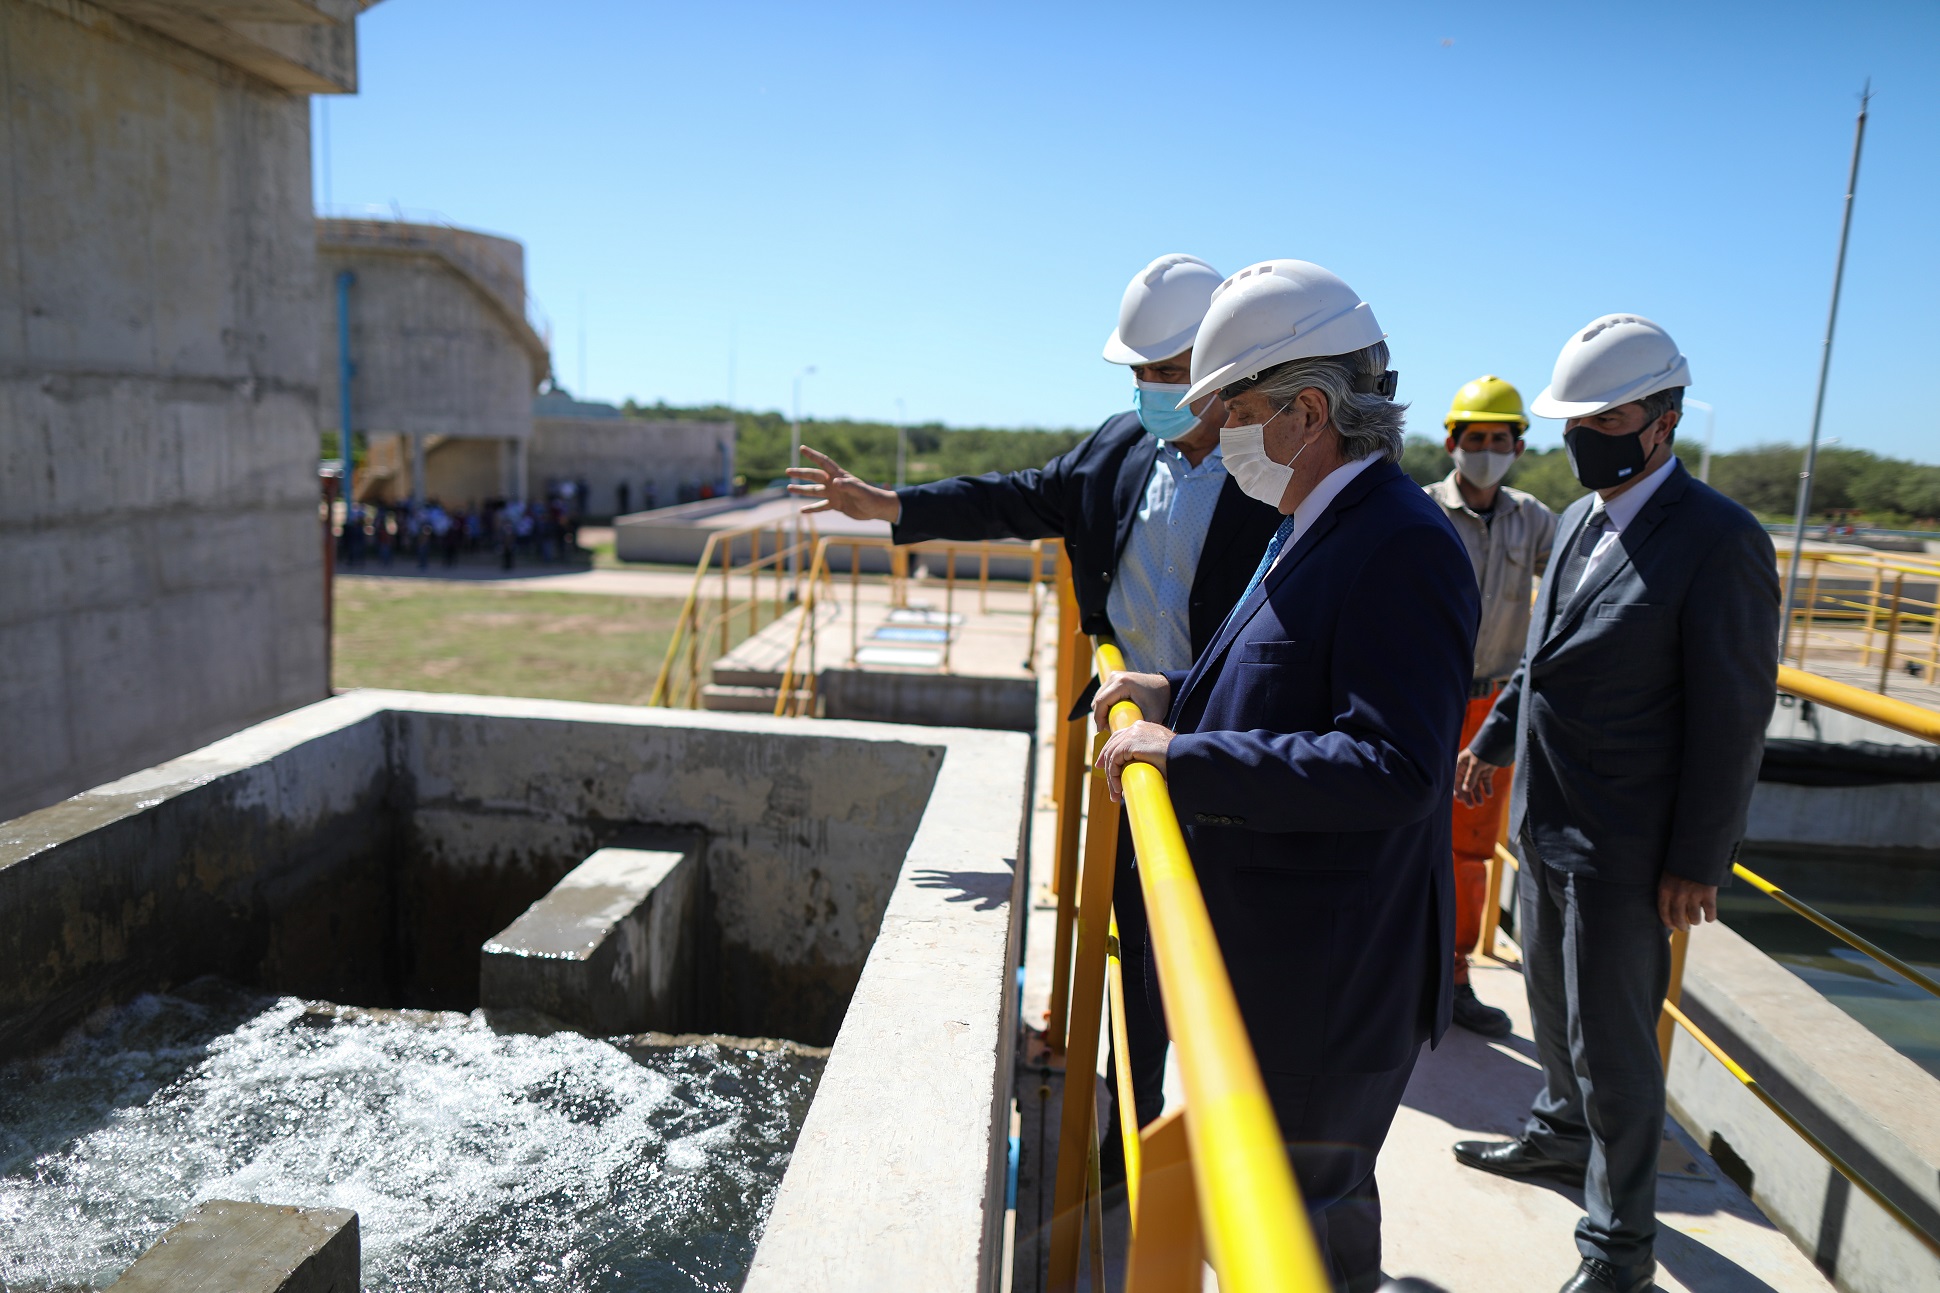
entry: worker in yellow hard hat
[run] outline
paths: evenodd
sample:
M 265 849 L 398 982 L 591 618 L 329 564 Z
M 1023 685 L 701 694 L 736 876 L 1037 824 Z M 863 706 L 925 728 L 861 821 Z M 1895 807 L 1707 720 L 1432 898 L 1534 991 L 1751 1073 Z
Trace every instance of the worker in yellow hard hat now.
M 1468 551 L 1481 592 L 1482 606 L 1474 652 L 1474 670 L 1460 748 L 1464 748 L 1489 713 L 1494 699 L 1519 662 L 1529 625 L 1534 586 L 1547 566 L 1557 516 L 1533 496 L 1501 483 L 1523 450 L 1528 421 L 1519 392 L 1509 383 L 1491 374 L 1467 383 L 1456 393 L 1445 421 L 1447 450 L 1455 461 L 1454 471 L 1426 491 L 1441 504 Z M 1470 809 L 1457 800 L 1453 807 L 1453 852 L 1457 918 L 1453 1022 L 1487 1036 L 1508 1036 L 1512 1026 L 1506 1013 L 1479 1001 L 1469 981 L 1467 952 L 1479 939 L 1484 911 L 1487 865 L 1499 838 L 1511 769 L 1497 771 L 1497 793 Z

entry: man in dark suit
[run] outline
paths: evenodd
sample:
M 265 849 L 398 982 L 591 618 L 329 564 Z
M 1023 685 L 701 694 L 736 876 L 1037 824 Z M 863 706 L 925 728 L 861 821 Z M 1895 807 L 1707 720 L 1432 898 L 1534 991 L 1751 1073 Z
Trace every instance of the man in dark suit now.
M 1163 771 L 1323 1255 L 1339 1288 L 1370 1291 L 1380 1283 L 1380 1211 L 1374 1164 L 1423 1043 L 1450 1024 L 1454 928 L 1448 797 L 1470 677 L 1480 598 L 1467 554 L 1440 507 L 1398 469 L 1403 426 L 1380 328 L 1346 283 L 1306 261 L 1271 261 L 1226 281 L 1214 299 L 1194 357 L 1192 394 L 1219 388 L 1229 412 L 1222 438 L 1230 471 L 1284 518 L 1233 614 L 1190 670 L 1122 674 L 1102 689 L 1093 706 L 1100 723 L 1116 699 L 1129 698 L 1168 723 L 1142 722 L 1114 735 L 1100 758 L 1116 796 L 1125 763 L 1144 760 Z
M 1653 1284 L 1656 1176 L 1666 1099 L 1655 1029 L 1669 978 L 1669 933 L 1716 917 L 1716 893 L 1738 851 L 1775 695 L 1780 599 L 1772 544 L 1750 512 L 1689 476 L 1672 451 L 1689 366 L 1663 328 L 1636 315 L 1609 315 L 1572 336 L 1533 412 L 1567 420 L 1565 440 L 1577 478 L 1593 491 L 1566 510 L 1532 618 L 1523 660 L 1457 765 L 1457 796 L 1479 803 L 1499 766 L 1515 761 L 1509 826 L 1521 859 L 1517 929 L 1544 1083 L 1522 1137 L 1506 1143 L 1461 1142 L 1454 1153 L 1469 1166 L 1507 1176 L 1552 1176 L 1584 1187 L 1587 1214 L 1575 1233 L 1583 1261 L 1564 1293 L 1639 1293 Z
M 791 469 L 791 492 L 820 501 L 808 509 L 892 522 L 895 541 L 1063 538 L 1085 632 L 1115 637 L 1133 669 L 1186 669 L 1227 616 L 1280 518 L 1274 509 L 1248 498 L 1228 474 L 1218 444 L 1225 411 L 1215 392 L 1184 401 L 1196 335 L 1219 275 L 1198 258 L 1170 254 L 1153 261 L 1129 283 L 1103 357 L 1133 370 L 1135 410 L 1112 417 L 1082 443 L 1041 468 L 957 478 L 895 490 L 871 486 L 813 449 L 803 449 L 815 466 Z M 1137 1116 L 1142 1126 L 1162 1112 L 1165 1033 L 1158 1002 L 1136 975 L 1126 977 L 1126 1011 Z M 1113 897 L 1121 947 L 1130 965 L 1140 963 L 1146 922 L 1128 829 L 1121 832 Z M 1109 1129 L 1101 1138 L 1105 1171 L 1122 1173 L 1122 1141 Z M 1107 1065 L 1108 1089 L 1116 1100 L 1116 1066 Z M 1115 1112 L 1100 1125 L 1116 1128 Z

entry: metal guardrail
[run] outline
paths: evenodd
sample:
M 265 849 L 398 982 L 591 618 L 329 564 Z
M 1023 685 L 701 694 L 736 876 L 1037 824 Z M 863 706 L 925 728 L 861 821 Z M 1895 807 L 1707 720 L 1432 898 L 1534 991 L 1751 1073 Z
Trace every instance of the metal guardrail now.
M 1127 1139 L 1128 1196 L 1132 1204 L 1127 1289 L 1198 1289 L 1200 1252 L 1206 1253 L 1226 1293 L 1323 1293 L 1333 1287 L 1317 1250 L 1264 1084 L 1162 774 L 1148 763 L 1122 769 L 1123 810 L 1129 817 L 1162 997 L 1185 1088 L 1185 1107 L 1138 1132 L 1124 1113 L 1119 1133 Z M 1115 944 L 1110 917 L 1120 820 L 1102 775 L 1093 770 L 1070 978 L 1065 1078 L 1051 1234 L 1049 1288 L 1073 1291 L 1077 1283 L 1081 1218 L 1092 1216 L 1094 1287 L 1101 1288 L 1095 1095 L 1096 1050 Z M 1098 677 L 1105 682 L 1125 667 L 1118 648 L 1106 642 L 1095 653 Z M 1135 704 L 1122 701 L 1111 709 L 1110 728 L 1119 731 L 1143 717 Z M 1125 1054 L 1122 1006 L 1111 1010 L 1120 1057 Z M 1120 1074 L 1121 1106 L 1132 1103 L 1128 1071 Z
M 1689 932 L 1681 931 L 1672 934 L 1672 974 L 1658 1031 L 1662 1062 L 1668 1073 L 1674 1029 L 1680 1027 L 1832 1167 L 1936 1254 L 1940 1254 L 1940 1238 L 1930 1233 L 1801 1122 L 1681 1010 L 1681 988 Z M 1778 667 L 1778 689 L 1930 741 L 1940 742 L 1940 713 L 1783 665 Z M 1928 992 L 1940 997 L 1940 983 L 1736 862 L 1731 872 L 1790 910 Z
M 719 654 L 725 655 L 731 647 L 735 619 L 746 613 L 748 637 L 759 629 L 762 602 L 768 601 L 770 624 L 787 612 L 783 572 L 791 556 L 804 550 L 799 534 L 791 540 L 783 524 L 725 529 L 708 536 L 647 704 L 656 707 L 693 708 L 698 702 L 704 668 L 700 658 L 702 639 L 718 635 Z M 703 588 L 719 557 L 720 593 L 711 603 Z M 748 597 L 736 601 L 731 587 L 737 574 L 749 579 Z M 746 540 L 750 559 L 738 568 L 734 564 L 736 544 Z M 772 595 L 764 600 L 759 589 L 763 570 L 773 574 Z M 763 555 L 763 534 L 773 534 L 772 550 Z M 813 544 L 812 524 L 808 542 Z
M 1807 551 L 1799 558 L 1810 567 L 1804 596 L 1795 597 L 1780 656 L 1802 670 L 1815 646 L 1822 657 L 1833 651 L 1855 656 L 1859 668 L 1878 667 L 1877 690 L 1884 692 L 1893 676 L 1896 659 L 1912 678 L 1931 686 L 1940 683 L 1940 566 L 1934 559 L 1899 555 L 1870 557 Z M 1826 566 L 1871 575 L 1869 587 L 1821 588 Z M 1905 651 L 1902 634 L 1923 631 L 1928 641 L 1924 653 Z M 1933 596 L 1908 595 L 1907 577 L 1913 576 L 1916 588 L 1933 590 Z M 1777 551 L 1781 566 L 1791 554 L 1789 548 Z

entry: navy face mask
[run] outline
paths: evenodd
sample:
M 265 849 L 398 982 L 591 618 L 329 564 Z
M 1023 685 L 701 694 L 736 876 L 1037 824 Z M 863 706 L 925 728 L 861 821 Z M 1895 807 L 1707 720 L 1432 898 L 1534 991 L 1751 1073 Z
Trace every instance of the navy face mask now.
M 1654 420 L 1635 432 L 1622 435 L 1605 435 L 1584 423 L 1566 430 L 1564 435 L 1566 451 L 1574 474 L 1582 485 L 1593 490 L 1612 488 L 1635 478 L 1645 465 L 1648 456 L 1641 445 L 1642 434 L 1656 424 Z

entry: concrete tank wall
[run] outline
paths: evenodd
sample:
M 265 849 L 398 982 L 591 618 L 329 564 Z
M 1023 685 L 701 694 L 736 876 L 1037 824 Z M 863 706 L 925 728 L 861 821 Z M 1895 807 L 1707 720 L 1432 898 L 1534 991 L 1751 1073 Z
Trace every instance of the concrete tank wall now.
M 749 1290 L 996 1289 L 1001 1261 L 1026 831 L 1031 811 L 1031 742 L 1025 735 L 526 700 L 358 691 L 284 715 L 186 756 L 0 826 L 0 1061 L 47 1046 L 94 1009 L 214 971 L 265 988 L 354 1004 L 378 994 L 419 1005 L 457 987 L 452 964 L 478 975 L 479 947 L 597 847 L 652 823 L 706 837 L 708 916 L 717 935 L 714 1014 L 700 1028 L 834 1041 L 754 1263 Z
M 7 569 L 0 605 L 0 711 L 15 739 L 0 767 L 0 816 L 10 816 L 183 752 L 327 692 L 315 405 L 319 305 L 310 184 L 309 106 L 306 97 L 89 4 L 4 0 L 0 5 L 0 93 L 9 114 L 9 141 L 0 170 L 0 524 Z M 153 8 L 157 21 L 183 19 L 255 68 L 287 70 L 294 84 L 329 83 L 257 39 L 259 22 L 229 29 L 218 5 L 199 18 L 189 4 Z M 289 48 L 342 78 L 354 51 L 349 19 L 290 34 Z
M 526 319 L 522 245 L 513 240 L 447 226 L 378 220 L 324 218 L 315 221 L 317 293 L 325 303 L 310 325 L 324 359 L 319 379 L 320 424 L 334 430 L 339 424 L 337 274 L 348 269 L 356 276 L 349 293 L 353 424 L 358 432 L 526 440 L 532 435 L 532 395 L 550 367 L 544 344 Z

